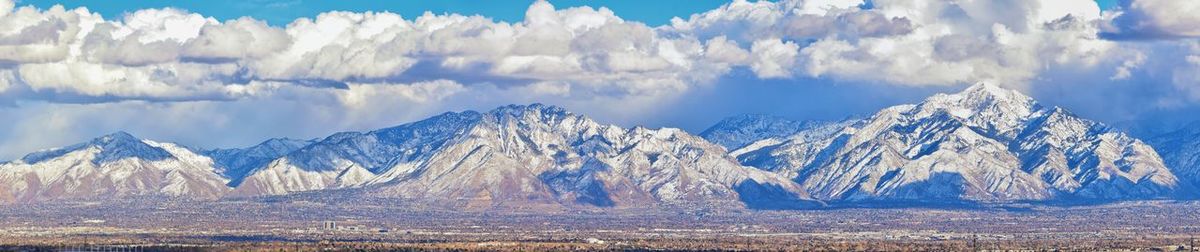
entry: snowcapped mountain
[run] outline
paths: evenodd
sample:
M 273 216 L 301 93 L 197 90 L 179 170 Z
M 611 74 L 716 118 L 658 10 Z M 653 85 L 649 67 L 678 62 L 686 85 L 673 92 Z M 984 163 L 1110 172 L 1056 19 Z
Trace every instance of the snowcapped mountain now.
M 177 145 L 138 139 L 126 133 L 117 133 L 69 147 L 33 153 L 20 160 L 0 165 L 0 181 L 8 186 L 0 188 L 0 202 L 16 202 L 133 196 L 162 196 L 208 198 L 277 195 L 343 189 L 359 196 L 385 198 L 465 208 L 516 207 L 534 208 L 589 207 L 641 208 L 659 206 L 786 208 L 818 206 L 796 183 L 778 175 L 738 164 L 721 147 L 678 129 L 625 128 L 601 124 L 558 107 L 536 104 L 525 106 L 507 106 L 483 113 L 471 111 L 441 114 L 421 121 L 368 132 L 342 132 L 317 140 L 272 139 L 251 147 L 198 152 Z
M 250 147 L 238 149 L 219 149 L 204 151 L 201 154 L 211 157 L 216 164 L 221 174 L 227 178 L 231 179 L 230 184 L 233 185 L 240 184 L 242 179 L 251 170 L 262 166 L 274 160 L 315 142 L 312 140 L 299 140 L 284 138 L 274 138 Z
M 484 113 L 470 111 L 444 114 L 409 124 L 363 133 L 352 132 L 336 134 L 299 149 L 254 170 L 234 190 L 234 195 L 269 195 L 338 188 L 361 188 L 372 196 L 419 200 L 462 207 L 518 206 L 522 207 L 555 206 L 565 203 L 606 207 L 642 207 L 656 205 L 686 205 L 718 201 L 765 208 L 790 207 L 813 204 L 799 187 L 778 175 L 743 166 L 727 156 L 722 148 L 677 129 L 624 128 L 601 124 L 558 107 L 535 104 L 526 106 L 506 106 Z
M 1149 140 L 1150 144 L 1156 148 L 1161 154 L 1168 167 L 1182 180 L 1194 186 L 1200 186 L 1200 121 L 1177 130 L 1157 136 Z
M 444 143 L 454 136 L 462 134 L 478 120 L 480 113 L 471 111 L 457 113 L 447 113 L 413 123 L 363 133 L 357 132 L 343 132 L 332 135 L 284 155 L 250 171 L 241 183 L 236 184 L 235 195 L 253 196 L 258 195 L 278 195 L 292 192 L 351 187 L 363 185 L 385 169 L 395 167 L 397 163 L 410 164 L 426 159 Z
M 1189 195 L 1197 176 L 1195 148 L 1200 130 L 1180 131 L 1155 140 L 1155 144 L 1170 149 L 1165 159 L 1176 168 L 1170 171 L 1152 147 L 1104 125 L 1078 117 L 1057 107 L 1046 107 L 1017 92 L 980 83 L 958 94 L 937 94 L 918 104 L 889 107 L 870 117 L 833 122 L 796 122 L 765 116 L 744 116 L 727 119 L 701 134 L 707 139 L 676 129 L 625 128 L 601 123 L 558 107 L 538 104 L 505 106 L 486 112 L 469 111 L 446 113 L 412 123 L 366 132 L 345 132 L 314 140 L 271 139 L 251 147 L 198 152 L 175 144 L 145 140 L 120 132 L 75 145 L 33 153 L 19 160 L 0 164 L 0 203 L 155 196 L 207 199 L 324 193 L 456 208 L 552 208 L 741 207 L 761 209 L 814 207 L 830 202 L 987 202 L 1152 199 Z
M 228 192 L 227 180 L 216 173 L 212 160 L 189 149 L 173 144 L 139 139 L 125 132 L 118 132 L 82 143 L 62 148 L 32 153 L 17 161 L 0 164 L 0 202 L 22 202 L 70 199 L 95 200 L 110 197 L 141 196 L 163 196 L 214 199 Z
M 824 127 L 813 132 L 803 131 L 787 138 L 767 138 L 731 152 L 744 164 L 779 173 L 801 183 L 810 194 L 818 199 L 834 201 L 948 201 L 1000 202 L 1023 201 L 1144 199 L 1175 196 L 1180 186 L 1176 178 L 1150 146 L 1096 122 L 1079 118 L 1060 108 L 1042 106 L 1028 96 L 987 84 L 978 84 L 959 93 L 935 95 L 918 104 L 891 107 L 833 133 Z
M 802 131 L 809 131 L 820 128 L 830 128 L 837 129 L 839 125 L 845 123 L 822 121 L 795 121 L 780 117 L 766 115 L 751 114 L 730 117 L 722 120 L 713 126 L 701 132 L 699 136 L 711 142 L 722 146 L 729 150 L 737 149 L 759 140 L 773 138 L 780 138 L 790 136 Z

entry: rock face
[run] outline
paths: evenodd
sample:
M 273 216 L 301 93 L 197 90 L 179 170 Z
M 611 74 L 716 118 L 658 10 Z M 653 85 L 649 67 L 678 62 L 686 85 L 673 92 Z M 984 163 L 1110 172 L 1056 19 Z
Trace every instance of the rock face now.
M 1164 198 L 1178 195 L 1180 184 L 1152 147 L 1099 123 L 1079 118 L 1060 108 L 1043 106 L 1018 92 L 980 83 L 960 93 L 935 95 L 918 104 L 891 107 L 837 131 L 830 131 L 828 127 L 802 131 L 791 136 L 762 139 L 732 152 L 742 163 L 789 177 L 801 184 L 814 198 L 830 201 L 979 202 L 1047 201 L 1065 200 L 1082 201 Z
M 1197 122 L 1180 129 L 1154 137 L 1150 140 L 1150 144 L 1161 153 L 1166 164 L 1181 180 L 1193 187 L 1200 185 L 1200 122 Z
M 147 196 L 183 197 L 201 199 L 216 199 L 230 190 L 226 185 L 228 180 L 219 175 L 213 168 L 213 161 L 209 158 L 174 144 L 140 140 L 122 131 L 72 146 L 29 154 L 20 160 L 0 165 L 0 202 L 25 202 L 49 200 L 98 200 L 112 197 Z

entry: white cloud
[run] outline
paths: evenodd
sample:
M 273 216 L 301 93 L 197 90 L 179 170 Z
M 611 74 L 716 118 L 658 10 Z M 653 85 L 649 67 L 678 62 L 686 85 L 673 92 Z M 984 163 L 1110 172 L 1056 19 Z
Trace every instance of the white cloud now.
M 0 94 L 4 94 L 11 88 L 18 84 L 14 83 L 17 79 L 12 70 L 4 70 L 0 72 Z
M 183 63 L 162 64 L 132 67 L 82 62 L 23 64 L 16 70 L 22 82 L 32 90 L 37 92 L 62 94 L 87 97 L 119 97 L 142 100 L 200 100 L 237 98 L 239 93 L 229 91 L 237 89 L 237 85 L 231 85 L 223 82 L 218 76 L 235 73 L 237 68 L 231 65 L 215 65 Z M 88 101 L 86 99 L 68 100 L 68 102 Z
M 1200 10 L 1200 2 L 1184 0 L 1129 0 L 1123 2 L 1121 11 L 1115 19 L 1113 25 L 1110 29 L 1111 36 L 1118 38 L 1131 38 L 1135 39 L 1144 38 L 1152 39 L 1157 38 L 1200 37 Z
M 221 24 L 207 24 L 200 29 L 196 37 L 183 44 L 181 55 L 183 57 L 202 60 L 221 60 L 258 59 L 277 52 L 290 45 L 291 41 L 284 31 L 270 27 L 265 22 L 245 17 L 228 21 Z
M 410 102 L 423 103 L 440 100 L 457 93 L 462 92 L 465 88 L 461 84 L 446 80 L 438 80 L 434 81 L 409 84 L 351 84 L 348 89 L 336 91 L 337 97 L 342 104 L 349 107 L 358 108 L 366 106 L 381 106 L 385 101 L 397 99 Z
M 827 0 L 737 1 L 657 27 L 623 19 L 607 8 L 584 7 L 557 9 L 545 0 L 532 3 L 521 22 L 499 22 L 487 17 L 428 13 L 410 18 L 387 12 L 326 12 L 279 28 L 249 17 L 223 21 L 178 9 L 149 9 L 106 20 L 86 9 L 16 7 L 11 0 L 0 0 L 0 106 L 48 103 L 36 109 L 63 108 L 95 112 L 90 106 L 143 111 L 135 106 L 159 106 L 213 112 L 216 108 L 267 113 L 270 109 L 314 113 L 307 119 L 335 119 L 344 124 L 325 127 L 320 131 L 378 126 L 397 121 L 378 107 L 418 108 L 427 112 L 510 103 L 542 102 L 605 107 L 591 112 L 622 118 L 640 118 L 648 115 L 614 112 L 617 107 L 630 111 L 679 98 L 684 93 L 708 87 L 725 78 L 776 79 L 804 83 L 813 78 L 901 86 L 944 86 L 983 81 L 1012 86 L 1055 85 L 1046 81 L 1055 69 L 1127 84 L 1144 78 L 1177 92 L 1168 95 L 1197 97 L 1197 53 L 1182 41 L 1143 44 L 1100 37 L 1101 30 L 1114 37 L 1150 39 L 1198 36 L 1196 2 L 1135 0 L 1119 14 L 1103 13 L 1092 0 L 870 0 Z M 58 114 L 63 118 L 98 121 L 82 112 Z M 54 103 L 102 103 L 87 105 L 60 105 Z
M 7 15 L 12 11 L 15 6 L 15 3 L 11 0 L 0 0 L 0 17 L 3 17 Z
M 82 11 L 68 11 L 59 6 L 45 11 L 40 11 L 31 7 L 20 7 L 7 12 L 0 16 L 0 62 L 29 63 L 39 63 L 61 61 L 67 59 L 70 50 L 71 43 L 86 34 L 98 17 Z
M 793 68 L 799 46 L 791 42 L 786 42 L 776 39 L 769 39 L 755 41 L 750 49 L 754 59 L 750 66 L 753 71 L 761 78 L 781 78 L 791 76 L 790 70 Z
M 704 54 L 707 60 L 714 62 L 728 64 L 745 64 L 750 57 L 750 55 L 748 51 L 739 47 L 736 43 L 723 36 L 718 36 L 707 41 Z
M 837 79 L 877 81 L 908 85 L 948 85 L 979 81 L 1024 84 L 1055 63 L 1091 65 L 1108 58 L 1116 46 L 1096 36 L 1099 7 L 1089 0 L 1051 1 L 923 1 L 872 0 L 873 9 L 862 9 L 862 0 L 830 0 L 826 1 L 734 2 L 660 28 L 623 20 L 608 9 L 584 7 L 559 9 L 544 1 L 536 1 L 527 10 L 524 22 L 508 23 L 477 16 L 427 14 L 410 19 L 391 13 L 327 12 L 313 19 L 301 18 L 283 28 L 267 26 L 263 21 L 243 18 L 223 22 L 177 9 L 152 9 L 133 12 L 118 20 L 103 20 L 83 9 L 69 11 L 58 7 L 43 11 L 25 6 L 5 16 L 0 24 L 18 32 L 0 37 L 0 50 L 11 49 L 9 60 L 21 65 L 18 78 L 33 91 L 98 97 L 99 102 L 126 99 L 197 100 L 245 98 L 241 85 L 253 80 L 341 87 L 346 83 L 387 83 L 445 79 L 463 83 L 467 88 L 484 82 L 502 87 L 557 83 L 574 96 L 612 95 L 617 96 L 655 95 L 686 90 L 712 81 L 737 68 L 747 68 L 761 78 L 830 77 Z M 65 97 L 56 94 L 24 97 L 34 99 Z M 65 71 L 62 76 L 46 76 L 45 70 Z
M 1122 62 L 1117 68 L 1115 73 L 1109 78 L 1112 80 L 1123 80 L 1131 78 L 1134 70 L 1144 64 L 1147 59 L 1146 55 L 1140 52 L 1135 52 L 1135 56 Z
M 0 52 L 13 52 L 0 57 L 17 65 L 16 82 L 34 92 L 18 98 L 73 102 L 119 101 L 126 99 L 175 101 L 246 98 L 244 82 L 261 81 L 342 87 L 346 82 L 377 83 L 446 79 L 460 82 L 511 85 L 533 85 L 540 82 L 583 86 L 556 90 L 572 90 L 574 95 L 646 95 L 683 89 L 714 79 L 729 68 L 729 62 L 708 62 L 701 56 L 705 44 L 688 37 L 666 38 L 652 28 L 636 22 L 625 22 L 609 10 L 584 7 L 558 10 L 542 0 L 529 7 L 527 20 L 519 23 L 496 22 L 484 17 L 428 14 L 409 20 L 392 13 L 328 12 L 311 19 L 300 19 L 284 28 L 267 26 L 264 22 L 247 18 L 219 22 L 214 19 L 176 9 L 152 9 L 136 11 L 118 20 L 104 20 L 84 9 L 68 10 L 58 7 L 42 11 L 27 6 L 6 14 L 0 24 L 12 33 L 0 35 Z

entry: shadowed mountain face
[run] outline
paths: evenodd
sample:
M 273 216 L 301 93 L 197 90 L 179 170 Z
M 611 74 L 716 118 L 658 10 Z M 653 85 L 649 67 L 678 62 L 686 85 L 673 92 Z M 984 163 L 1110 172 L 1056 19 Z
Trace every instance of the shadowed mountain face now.
M 239 149 L 220 149 L 204 151 L 203 154 L 212 158 L 217 165 L 223 176 L 231 179 L 230 185 L 235 186 L 241 183 L 241 179 L 245 177 L 247 173 L 254 169 L 262 166 L 277 158 L 288 154 L 314 142 L 310 140 L 299 140 L 280 138 L 267 140 L 255 146 Z
M 144 140 L 119 132 L 69 147 L 33 153 L 18 161 L 0 164 L 0 202 L 93 199 L 134 196 L 158 196 L 206 199 L 330 194 L 459 209 L 517 208 L 533 210 L 587 208 L 650 208 L 657 207 L 787 209 L 818 207 L 826 203 L 888 203 L 943 204 L 1036 201 L 1044 202 L 1149 199 L 1186 196 L 1191 184 L 1181 182 L 1151 147 L 1101 124 L 1074 116 L 1059 108 L 1045 107 L 1018 92 L 980 84 L 956 94 L 938 94 L 918 104 L 889 107 L 868 118 L 829 122 L 794 122 L 766 116 L 745 116 L 728 119 L 702 133 L 713 142 L 677 129 L 626 128 L 603 124 L 557 107 L 538 104 L 523 106 L 511 105 L 484 112 L 471 111 L 447 113 L 416 122 L 368 132 L 345 132 L 314 140 L 272 139 L 251 147 L 198 152 L 173 144 Z M 1164 146 L 1192 146 L 1175 140 L 1197 135 L 1189 131 L 1165 137 Z M 1181 147 L 1167 159 L 1186 166 L 1192 155 Z M 1194 178 L 1195 171 L 1177 168 L 1175 172 Z
M 755 141 L 762 139 L 789 136 L 803 130 L 813 128 L 825 123 L 817 121 L 793 121 L 780 117 L 764 115 L 742 115 L 724 119 L 713 126 L 703 131 L 698 135 L 709 141 L 731 150 L 737 149 Z
M 1180 129 L 1157 136 L 1149 140 L 1150 144 L 1161 153 L 1165 162 L 1180 179 L 1194 186 L 1200 185 L 1200 122 L 1197 122 Z
M 1018 92 L 980 83 L 960 93 L 935 95 L 918 104 L 892 107 L 835 131 L 824 128 L 804 130 L 790 136 L 760 139 L 732 152 L 742 163 L 787 176 L 802 184 L 815 198 L 831 201 L 917 201 L 936 199 L 957 199 L 982 202 L 1145 199 L 1173 197 L 1182 192 L 1180 183 L 1150 146 L 1096 122 L 1079 118 L 1060 108 L 1045 107 Z

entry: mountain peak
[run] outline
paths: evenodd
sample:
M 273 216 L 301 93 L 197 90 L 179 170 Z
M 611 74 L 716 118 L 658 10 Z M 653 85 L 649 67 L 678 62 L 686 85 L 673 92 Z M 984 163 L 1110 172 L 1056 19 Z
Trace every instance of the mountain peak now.
M 141 142 L 141 139 L 138 138 L 127 132 L 123 131 L 117 131 L 112 133 L 98 137 L 93 139 L 90 143 L 94 145 L 105 145 L 110 144 L 116 142 Z
M 22 158 L 23 162 L 32 164 L 62 156 L 69 153 L 90 148 L 98 148 L 99 151 L 91 161 L 96 164 L 132 157 L 147 160 L 159 160 L 171 157 L 170 153 L 163 149 L 146 144 L 143 140 L 123 131 L 118 131 L 95 138 L 87 142 L 60 148 L 41 151 L 29 154 Z
M 1000 99 L 1007 99 L 1026 100 L 1031 98 L 1015 90 L 1001 87 L 990 83 L 980 82 L 965 89 L 956 95 L 967 97 L 972 97 L 979 98 L 984 97 Z
M 556 124 L 565 120 L 572 120 L 591 121 L 584 116 L 570 112 L 564 108 L 556 106 L 537 103 L 526 105 L 508 105 L 496 108 L 486 113 L 485 116 L 487 121 L 502 122 L 510 121 L 523 122 L 519 124 Z
M 759 114 L 744 114 L 726 118 L 700 133 L 700 136 L 727 149 L 732 150 L 743 146 L 757 140 L 774 137 L 781 137 L 793 134 L 799 131 L 805 127 L 807 123 L 798 121 L 790 120 L 782 117 Z
M 996 93 L 1005 92 L 1009 90 L 989 82 L 978 82 L 963 90 L 965 91 L 963 92 L 982 91 L 991 92 Z
M 746 123 L 762 121 L 781 122 L 790 122 L 794 121 L 783 117 L 771 115 L 761 114 L 755 114 L 744 114 L 732 116 L 723 119 L 717 124 L 736 123 Z
M 313 141 L 311 140 L 307 140 L 287 138 L 272 138 L 262 142 L 252 147 L 269 147 L 274 148 L 283 146 L 287 146 L 304 145 Z
M 1039 104 L 1030 97 L 1015 90 L 1003 88 L 993 84 L 979 83 L 969 87 L 958 93 L 934 95 L 916 106 L 919 114 L 931 115 L 938 111 L 944 111 L 957 118 L 970 118 L 983 115 L 983 121 L 991 121 L 996 122 L 996 120 L 1007 121 L 1001 118 L 994 117 L 1024 117 L 1042 108 Z
M 552 105 L 547 105 L 540 103 L 533 103 L 528 105 L 524 105 L 512 104 L 499 107 L 490 111 L 491 114 L 498 115 L 507 115 L 520 116 L 529 113 L 564 115 L 570 113 L 564 108 Z

